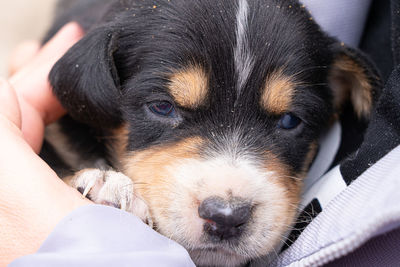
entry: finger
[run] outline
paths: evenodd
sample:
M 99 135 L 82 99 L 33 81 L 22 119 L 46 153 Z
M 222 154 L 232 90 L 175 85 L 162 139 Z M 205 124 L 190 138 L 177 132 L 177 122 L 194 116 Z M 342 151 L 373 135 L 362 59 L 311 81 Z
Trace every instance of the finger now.
M 18 133 L 21 126 L 21 114 L 18 101 L 17 96 L 14 90 L 10 84 L 5 80 L 0 78 L 0 115 L 4 117 L 6 119 L 18 129 Z
M 82 37 L 83 32 L 77 23 L 70 23 L 61 29 L 40 51 L 31 62 L 11 78 L 10 80 L 16 89 L 21 108 L 22 118 L 22 131 L 26 140 L 37 153 L 41 148 L 45 125 L 55 121 L 66 113 L 64 109 L 52 92 L 51 87 L 48 81 L 48 75 L 55 62 L 59 58 L 76 42 Z
M 43 142 L 44 135 L 45 129 L 45 124 L 39 111 L 29 103 L 26 102 L 24 98 L 19 98 L 20 106 L 22 117 L 22 122 L 21 129 L 23 136 L 25 140 L 32 148 L 36 153 L 40 152 Z
M 19 137 L 23 136 L 28 143 L 32 145 L 33 150 L 37 153 L 39 152 L 41 146 L 44 133 L 44 124 L 36 111 L 32 107 L 25 103 L 21 98 L 22 104 L 18 99 L 17 95 L 14 89 L 9 82 L 3 79 L 0 79 L 0 116 L 2 120 L 3 127 L 8 125 L 8 130 L 12 131 L 12 133 Z M 26 114 L 24 119 L 27 123 L 26 122 L 23 126 L 22 121 L 21 114 Z M 24 127 L 27 134 L 23 134 L 23 129 Z
M 52 67 L 57 60 L 75 43 L 83 36 L 83 31 L 77 23 L 73 22 L 63 27 L 40 51 L 30 64 L 9 79 L 16 89 L 18 93 L 25 101 L 38 111 L 40 116 L 42 117 L 46 124 L 48 124 L 56 120 L 60 117 L 65 114 L 65 112 L 52 92 L 48 80 L 48 75 Z
M 33 41 L 28 41 L 24 42 L 17 46 L 17 47 L 12 53 L 10 58 L 9 69 L 9 76 L 12 76 L 14 74 L 31 60 L 37 54 L 40 49 L 40 42 L 36 41 L 31 40 Z
M 40 51 L 37 57 L 35 58 L 36 62 L 41 62 L 49 60 L 53 65 L 61 56 L 65 54 L 69 48 L 73 46 L 76 42 L 80 40 L 84 34 L 83 30 L 78 23 L 74 22 L 70 22 L 60 29 L 58 33 L 48 42 L 46 43 Z
M 40 92 L 40 96 L 37 92 L 29 91 L 24 93 L 24 99 L 29 103 L 38 111 L 46 125 L 53 122 L 66 113 L 52 92 L 51 87 L 48 81 L 48 74 L 55 63 L 61 56 L 65 54 L 68 49 L 81 39 L 84 33 L 80 26 L 75 22 L 71 22 L 65 26 L 42 48 L 37 56 L 32 63 L 33 66 L 38 66 L 44 62 L 47 62 L 39 72 L 38 77 L 45 75 L 45 81 L 46 85 L 42 87 L 44 89 Z
M 19 81 L 24 78 L 25 75 L 36 68 L 36 67 L 44 62 L 46 62 L 50 64 L 54 64 L 66 51 L 82 37 L 84 33 L 81 27 L 75 22 L 71 22 L 62 27 L 58 33 L 47 43 L 41 48 L 39 52 L 24 68 L 20 70 L 10 79 L 12 83 Z

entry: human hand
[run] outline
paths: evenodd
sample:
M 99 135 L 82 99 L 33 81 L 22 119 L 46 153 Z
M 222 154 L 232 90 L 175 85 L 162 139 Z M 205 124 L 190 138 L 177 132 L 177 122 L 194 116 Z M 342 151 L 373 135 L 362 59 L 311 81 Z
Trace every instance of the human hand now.
M 45 125 L 56 120 L 66 113 L 52 93 L 47 77 L 52 65 L 84 34 L 76 23 L 70 23 L 62 29 L 52 40 L 36 53 L 33 48 L 24 58 L 30 58 L 27 63 L 19 57 L 19 64 L 25 65 L 19 70 L 7 81 L 0 81 L 0 220 L 0 266 L 5 266 L 16 258 L 36 251 L 58 223 L 69 213 L 75 209 L 91 202 L 83 198 L 80 193 L 64 184 L 44 161 L 37 154 L 40 150 L 43 138 Z

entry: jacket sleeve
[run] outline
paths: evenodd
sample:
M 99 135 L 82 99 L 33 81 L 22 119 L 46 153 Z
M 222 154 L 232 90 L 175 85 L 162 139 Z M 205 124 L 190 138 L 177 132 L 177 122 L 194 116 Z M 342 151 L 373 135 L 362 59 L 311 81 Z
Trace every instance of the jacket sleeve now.
M 113 208 L 97 205 L 88 205 L 75 210 L 60 222 L 44 243 L 36 254 L 25 256 L 14 261 L 8 266 L 15 267 L 28 266 L 32 267 L 45 266 L 59 267 L 64 266 L 94 266 L 98 267 L 121 266 L 194 266 L 187 251 L 183 247 L 154 231 L 133 215 Z

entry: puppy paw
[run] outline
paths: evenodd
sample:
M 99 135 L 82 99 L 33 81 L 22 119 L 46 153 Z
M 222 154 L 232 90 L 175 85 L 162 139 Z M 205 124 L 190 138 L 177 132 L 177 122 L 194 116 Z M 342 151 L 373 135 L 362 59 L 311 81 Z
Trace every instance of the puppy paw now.
M 147 204 L 142 199 L 135 195 L 134 190 L 134 185 L 131 179 L 123 174 L 122 173 L 110 170 L 106 171 L 97 169 L 85 169 L 85 170 L 78 172 L 71 181 L 71 185 L 79 191 L 86 197 L 96 203 L 104 205 L 111 206 L 130 212 L 139 217 L 143 221 L 149 225 L 152 226 L 149 210 Z

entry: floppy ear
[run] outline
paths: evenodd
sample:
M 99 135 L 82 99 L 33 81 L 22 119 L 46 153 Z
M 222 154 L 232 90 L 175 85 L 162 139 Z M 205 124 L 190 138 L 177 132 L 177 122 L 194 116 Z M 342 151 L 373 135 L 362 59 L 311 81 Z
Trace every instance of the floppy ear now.
M 382 81 L 373 63 L 364 55 L 361 52 L 351 48 L 343 46 L 342 44 L 337 44 L 333 47 L 334 55 L 334 59 L 330 69 L 329 78 L 329 83 L 334 95 L 334 107 L 339 114 L 347 102 L 350 102 L 357 116 L 361 119 L 368 119 L 372 109 L 382 87 Z
M 95 127 L 106 128 L 117 126 L 121 121 L 119 79 L 116 67 L 114 61 L 113 54 L 117 48 L 117 35 L 110 29 L 104 27 L 93 30 L 89 33 L 66 53 L 55 65 L 50 73 L 49 78 L 55 94 L 72 117 L 77 120 Z

